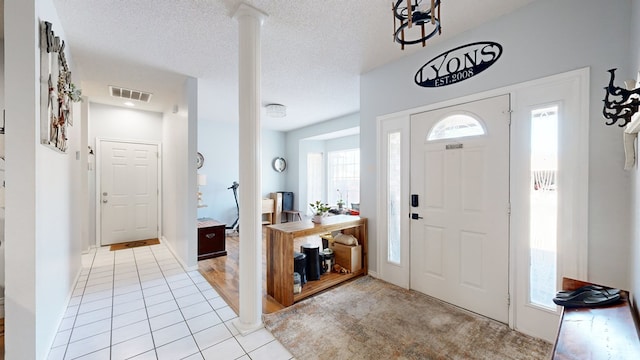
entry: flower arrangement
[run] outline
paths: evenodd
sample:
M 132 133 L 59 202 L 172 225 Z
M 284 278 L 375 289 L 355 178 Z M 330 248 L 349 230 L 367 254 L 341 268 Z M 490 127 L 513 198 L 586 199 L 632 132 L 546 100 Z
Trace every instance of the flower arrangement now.
M 79 102 L 82 101 L 82 91 L 81 89 L 76 87 L 75 83 L 70 83 L 67 89 L 65 89 L 64 93 L 69 97 L 71 101 L 75 102 Z

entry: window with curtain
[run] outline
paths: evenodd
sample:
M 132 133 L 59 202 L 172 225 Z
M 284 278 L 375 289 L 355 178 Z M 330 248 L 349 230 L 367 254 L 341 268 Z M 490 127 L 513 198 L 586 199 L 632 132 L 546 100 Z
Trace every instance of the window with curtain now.
M 343 200 L 346 207 L 351 207 L 351 203 L 360 203 L 360 149 L 346 149 L 348 150 L 332 151 L 328 153 L 327 166 L 327 201 L 330 206 L 335 206 L 340 198 Z
M 322 193 L 324 172 L 323 169 L 323 153 L 307 153 L 307 200 L 302 213 L 312 213 L 307 204 L 313 203 L 318 200 L 322 200 Z

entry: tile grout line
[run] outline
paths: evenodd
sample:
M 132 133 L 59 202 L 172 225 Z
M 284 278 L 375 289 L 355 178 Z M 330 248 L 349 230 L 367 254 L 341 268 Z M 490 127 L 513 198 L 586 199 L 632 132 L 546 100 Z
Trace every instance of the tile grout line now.
M 110 309 L 109 350 L 110 358 L 113 358 L 113 346 L 119 344 L 113 344 L 114 336 L 114 327 L 115 301 L 117 296 L 130 294 L 137 291 L 136 289 L 116 296 L 117 284 L 121 280 L 116 281 L 118 269 L 123 268 L 123 274 L 131 272 L 132 276 L 121 279 L 126 284 L 128 279 L 137 279 L 137 284 L 129 284 L 122 287 L 137 285 L 141 295 L 142 304 L 145 310 L 147 325 L 152 342 L 153 349 L 156 359 L 158 358 L 158 350 L 151 325 L 149 307 L 143 287 L 142 277 L 149 277 L 149 282 L 162 279 L 164 283 L 155 286 L 166 286 L 170 295 L 170 300 L 162 301 L 150 306 L 158 305 L 173 300 L 181 316 L 181 322 L 165 326 L 155 330 L 160 330 L 183 322 L 188 330 L 188 335 L 173 340 L 161 346 L 164 346 L 186 338 L 190 336 L 195 346 L 194 352 L 182 359 L 198 354 L 204 358 L 204 354 L 195 338 L 195 334 L 185 315 L 186 308 L 202 304 L 202 308 L 195 308 L 189 313 L 196 314 L 201 310 L 205 313 L 190 317 L 192 319 L 207 314 L 213 314 L 220 320 L 219 324 L 209 326 L 198 331 L 198 333 L 222 324 L 231 337 L 207 346 L 204 350 L 214 347 L 232 338 L 243 353 L 235 359 L 246 357 L 251 360 L 252 357 L 239 340 L 240 334 L 235 334 L 235 330 L 230 328 L 230 321 L 238 315 L 234 313 L 235 317 L 225 321 L 211 303 L 205 294 L 214 289 L 202 274 L 196 270 L 188 271 L 180 266 L 172 254 L 166 254 L 166 245 L 162 247 L 150 246 L 142 252 L 131 249 L 126 255 L 121 251 L 122 257 L 118 257 L 116 252 L 111 253 L 94 250 L 90 257 L 89 265 L 83 285 L 80 286 L 81 291 L 79 295 L 80 299 L 74 314 L 73 322 L 69 330 L 69 336 L 64 344 L 63 359 L 68 359 L 72 336 L 79 327 L 90 325 L 102 320 L 97 320 L 78 326 L 78 317 L 81 306 L 104 300 L 99 299 L 89 300 L 88 296 L 92 294 L 110 290 L 112 296 L 105 298 L 110 300 L 111 304 Z M 92 283 L 92 275 L 96 275 L 96 279 L 107 278 L 101 273 L 106 273 L 110 270 L 105 271 L 103 267 L 110 267 L 111 272 L 110 277 L 111 289 L 103 290 L 87 293 L 87 288 L 106 284 L 109 282 Z M 197 294 L 205 301 L 200 301 L 194 298 L 197 302 L 189 305 L 189 300 L 185 302 L 185 306 L 180 305 L 179 298 L 196 295 Z M 277 341 L 273 335 L 271 340 L 253 349 L 254 352 Z M 106 348 L 102 348 L 77 356 L 81 357 L 107 350 Z M 106 310 L 106 306 L 82 313 L 88 314 L 94 311 Z M 131 356 L 136 357 L 151 351 L 151 349 Z M 176 310 L 172 310 L 154 316 L 159 316 Z M 137 336 L 130 339 L 123 340 L 121 343 L 137 338 Z M 167 292 L 162 292 L 148 296 L 160 295 Z M 202 283 L 208 284 L 209 286 L 198 286 Z M 202 277 L 206 281 L 202 282 L 198 276 Z M 132 302 L 137 300 L 129 300 L 122 303 Z M 177 297 L 178 293 L 187 294 Z M 131 265 L 132 271 L 126 271 Z M 140 263 L 143 258 L 148 261 Z M 224 304 L 228 307 L 228 303 L 223 300 Z M 162 276 L 154 280 L 154 276 Z M 83 267 L 82 273 L 88 268 Z M 195 289 L 185 289 L 195 286 Z M 172 275 L 178 279 L 171 279 Z M 183 287 L 181 283 L 187 283 Z M 84 340 L 85 338 L 76 340 L 77 341 Z M 190 290 L 195 292 L 189 294 Z M 179 291 L 185 288 L 184 292 Z M 132 265 L 128 262 L 132 260 Z M 100 268 L 98 272 L 96 266 Z M 188 351 L 192 350 L 189 346 Z M 130 313 L 126 312 L 120 315 Z M 224 317 L 227 318 L 229 314 Z M 137 311 L 141 309 L 131 311 Z
M 204 357 L 189 325 L 182 311 L 182 308 L 178 302 L 168 281 L 165 275 L 165 273 L 161 266 L 155 253 L 152 247 L 151 252 L 159 268 L 164 280 L 168 287 L 172 297 L 178 307 L 178 311 L 179 311 L 189 332 L 190 336 L 192 337 L 198 351 L 191 354 L 186 357 L 192 356 L 198 353 L 203 357 Z M 180 268 L 184 273 L 191 281 L 195 286 L 195 284 L 191 278 L 181 266 Z M 173 340 L 172 342 L 177 341 L 186 337 L 178 339 Z M 212 308 L 213 312 L 215 310 Z
M 142 299 L 147 319 L 146 319 L 153 346 L 153 349 L 156 359 L 158 358 L 157 349 L 154 338 L 153 334 L 153 330 L 151 328 L 151 323 L 143 288 L 142 285 L 142 281 L 140 277 L 140 268 L 139 270 L 135 249 L 130 249 L 133 253 L 133 258 L 136 269 L 136 272 L 138 277 L 138 281 L 140 286 L 140 290 L 142 294 Z M 137 356 L 140 354 L 136 355 Z
M 88 283 L 91 272 L 92 274 L 93 267 L 95 263 L 95 259 L 97 256 L 97 250 L 96 252 L 89 271 L 87 277 L 87 281 L 84 286 L 83 293 L 80 303 L 78 310 L 83 303 L 82 298 L 84 298 L 84 291 L 86 291 L 86 283 Z M 93 351 L 83 354 L 69 360 L 77 359 L 81 357 L 95 353 L 96 353 L 106 348 L 98 349 Z M 73 330 L 75 330 L 75 319 L 74 321 L 74 325 L 71 332 L 70 336 L 73 334 Z M 112 295 L 113 297 L 113 274 L 112 276 L 112 288 L 111 286 Z M 90 325 L 89 324 L 97 322 L 98 321 L 93 321 L 95 322 L 88 323 L 80 326 Z M 70 337 L 69 339 L 68 345 L 72 343 Z M 109 351 L 111 355 L 111 346 L 109 346 Z M 76 340 L 79 341 L 86 339 L 87 338 Z M 66 360 L 66 350 L 64 358 Z M 113 316 L 111 312 L 111 321 Z M 109 335 L 111 339 L 111 331 Z M 101 309 L 97 309 L 96 312 Z M 110 343 L 112 341 L 109 341 L 109 345 Z M 91 301 L 87 302 L 90 303 Z
M 111 316 L 110 320 L 109 343 L 109 357 L 111 360 L 112 356 L 113 326 L 113 322 L 114 316 L 113 309 L 115 298 L 115 285 L 116 263 L 116 253 L 117 252 L 113 251 L 112 264 L 112 271 L 111 302 Z
M 94 251 L 89 270 L 87 273 L 87 279 L 82 289 L 82 293 L 80 296 L 80 301 L 78 305 L 78 308 L 74 316 L 73 324 L 70 329 L 69 337 L 66 342 L 65 349 L 62 358 L 65 359 L 71 342 L 71 336 L 74 334 L 75 324 L 77 320 L 78 312 L 82 303 L 82 299 L 84 296 L 84 292 L 86 288 L 87 283 L 92 270 L 96 255 L 97 255 L 97 251 Z M 77 280 L 75 285 L 74 283 L 74 292 L 77 285 Z M 82 268 L 81 271 L 82 273 Z

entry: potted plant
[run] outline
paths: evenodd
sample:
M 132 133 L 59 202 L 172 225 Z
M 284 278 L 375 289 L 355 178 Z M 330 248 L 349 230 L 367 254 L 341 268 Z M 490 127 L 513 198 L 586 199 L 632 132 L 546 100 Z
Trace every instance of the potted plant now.
M 343 210 L 342 209 L 345 204 L 344 200 L 343 200 L 341 191 L 338 189 L 335 190 L 338 192 L 338 199 L 336 204 L 337 204 L 339 210 Z
M 325 217 L 330 209 L 330 207 L 326 204 L 318 200 L 314 203 L 310 203 L 309 205 L 312 211 L 314 216 L 313 215 L 312 222 L 320 224 L 322 222 L 322 218 Z

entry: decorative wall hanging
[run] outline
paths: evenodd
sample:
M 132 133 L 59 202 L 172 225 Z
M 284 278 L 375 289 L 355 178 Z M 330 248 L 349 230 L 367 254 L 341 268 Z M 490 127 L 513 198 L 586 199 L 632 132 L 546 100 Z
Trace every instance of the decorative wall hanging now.
M 472 43 L 460 46 L 441 54 L 430 60 L 418 70 L 415 76 L 415 83 L 420 86 L 425 87 L 439 87 L 448 85 L 463 81 L 479 74 L 494 64 L 501 57 L 503 47 L 499 44 L 494 42 L 485 41 Z
M 605 118 L 609 120 L 604 124 L 608 125 L 612 125 L 620 121 L 619 127 L 624 127 L 632 120 L 632 116 L 637 113 L 640 107 L 640 88 L 630 89 L 622 88 L 614 85 L 616 67 L 607 71 L 610 73 L 610 80 L 608 86 L 604 88 L 606 91 L 604 101 L 603 114 Z
M 394 41 L 401 44 L 401 49 L 404 50 L 404 46 L 421 43 L 423 47 L 426 46 L 426 40 L 432 38 L 436 33 L 441 34 L 440 9 L 441 0 L 433 0 L 429 1 L 417 0 L 396 0 L 392 5 L 393 16 L 394 20 Z
M 73 125 L 72 112 L 72 102 L 77 102 L 81 100 L 81 91 L 71 82 L 71 74 L 65 55 L 65 42 L 55 35 L 52 29 L 52 24 L 43 20 L 40 25 L 41 80 L 41 143 L 64 153 L 68 149 L 67 126 Z

